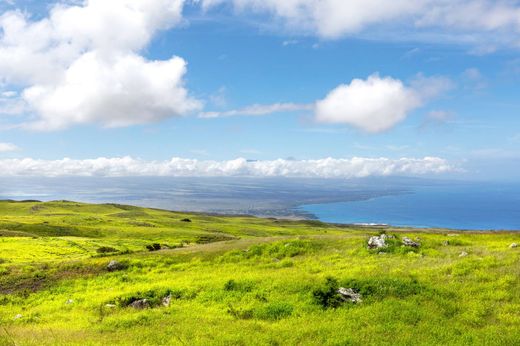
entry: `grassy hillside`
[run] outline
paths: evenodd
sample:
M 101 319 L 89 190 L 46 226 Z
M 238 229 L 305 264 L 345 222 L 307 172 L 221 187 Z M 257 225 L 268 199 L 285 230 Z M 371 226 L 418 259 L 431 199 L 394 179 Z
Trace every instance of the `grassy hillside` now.
M 70 202 L 7 202 L 0 202 L 0 345 L 368 345 L 515 345 L 520 339 L 520 247 L 511 248 L 510 243 L 520 243 L 520 233 L 468 233 L 439 230 L 376 229 L 335 226 L 313 221 L 293 221 L 180 213 L 118 205 L 93 205 Z M 367 250 L 367 239 L 382 231 L 395 236 L 384 250 Z M 336 292 L 339 287 L 351 288 L 363 297 L 360 303 L 343 302 Z M 401 239 L 406 236 L 421 243 L 418 248 L 401 246 Z M 114 271 L 107 268 L 108 262 L 117 261 Z

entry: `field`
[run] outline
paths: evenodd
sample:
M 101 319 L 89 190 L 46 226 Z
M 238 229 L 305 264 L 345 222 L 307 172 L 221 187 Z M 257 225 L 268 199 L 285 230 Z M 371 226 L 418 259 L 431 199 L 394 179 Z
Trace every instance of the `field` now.
M 520 247 L 511 247 L 511 243 L 520 243 L 520 233 L 509 232 L 490 233 L 341 226 L 312 221 L 294 221 L 181 213 L 111 204 L 94 205 L 63 201 L 42 203 L 34 201 L 18 202 L 2 201 L 0 205 L 0 345 L 518 345 L 520 338 Z M 376 250 L 366 248 L 368 239 L 382 232 L 392 236 L 387 248 Z M 361 303 L 343 302 L 336 293 L 338 287 L 351 288 L 362 296 Z M 419 247 L 401 246 L 404 236 L 419 242 Z M 115 268 L 106 268 L 110 261 L 116 261 Z

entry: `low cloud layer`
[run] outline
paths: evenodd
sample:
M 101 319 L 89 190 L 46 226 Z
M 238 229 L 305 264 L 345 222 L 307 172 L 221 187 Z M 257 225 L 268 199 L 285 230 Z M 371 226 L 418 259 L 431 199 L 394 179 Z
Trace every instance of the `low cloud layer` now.
M 442 158 L 435 157 L 391 159 L 387 158 L 364 158 L 338 159 L 330 158 L 315 160 L 287 160 L 281 159 L 269 161 L 248 161 L 243 158 L 226 161 L 203 161 L 191 159 L 173 158 L 166 161 L 145 161 L 128 157 L 119 158 L 101 158 L 85 160 L 64 159 L 60 160 L 10 159 L 0 160 L 0 176 L 93 176 L 112 177 L 135 176 L 208 177 L 244 176 L 257 177 L 298 177 L 321 178 L 350 178 L 375 176 L 440 174 L 456 170 L 451 164 Z
M 88 0 L 80 5 L 71 6 L 59 2 L 51 8 L 48 17 L 33 21 L 27 14 L 17 11 L 9 11 L 0 16 L 0 75 L 3 83 L 17 86 L 22 89 L 18 101 L 24 104 L 17 108 L 31 116 L 27 127 L 43 130 L 61 129 L 75 124 L 96 123 L 106 126 L 123 126 L 157 121 L 167 117 L 180 116 L 200 109 L 201 103 L 189 96 L 183 81 L 187 63 L 181 58 L 175 56 L 163 61 L 149 61 L 139 53 L 147 46 L 158 31 L 173 27 L 181 22 L 184 0 Z M 12 112 L 14 100 L 10 100 L 9 108 L 1 109 L 2 113 Z

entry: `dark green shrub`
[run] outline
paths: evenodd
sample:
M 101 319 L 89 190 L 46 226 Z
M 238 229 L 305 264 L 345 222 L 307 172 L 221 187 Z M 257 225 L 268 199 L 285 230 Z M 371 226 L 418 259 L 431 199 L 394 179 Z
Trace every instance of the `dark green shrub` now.
M 191 219 L 187 218 L 186 218 L 182 219 L 181 218 L 181 222 L 189 222 L 187 223 L 192 222 Z
M 97 248 L 96 252 L 100 254 L 111 253 L 118 252 L 118 250 L 112 247 L 104 246 Z
M 327 277 L 324 283 L 319 287 L 315 289 L 312 293 L 315 301 L 324 308 L 336 308 L 340 306 L 344 302 L 341 297 L 337 292 L 339 287 L 339 283 L 337 279 L 332 277 Z

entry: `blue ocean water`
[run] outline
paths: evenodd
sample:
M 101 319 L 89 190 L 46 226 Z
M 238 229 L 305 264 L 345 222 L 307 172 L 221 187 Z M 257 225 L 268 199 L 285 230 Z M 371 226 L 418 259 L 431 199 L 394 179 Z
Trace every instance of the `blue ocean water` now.
M 386 224 L 396 226 L 449 228 L 469 230 L 520 230 L 520 184 L 453 183 L 428 186 L 411 187 L 409 193 L 377 197 L 368 200 L 304 205 L 299 208 L 304 211 L 315 215 L 318 219 L 326 222 L 343 223 L 369 223 Z

